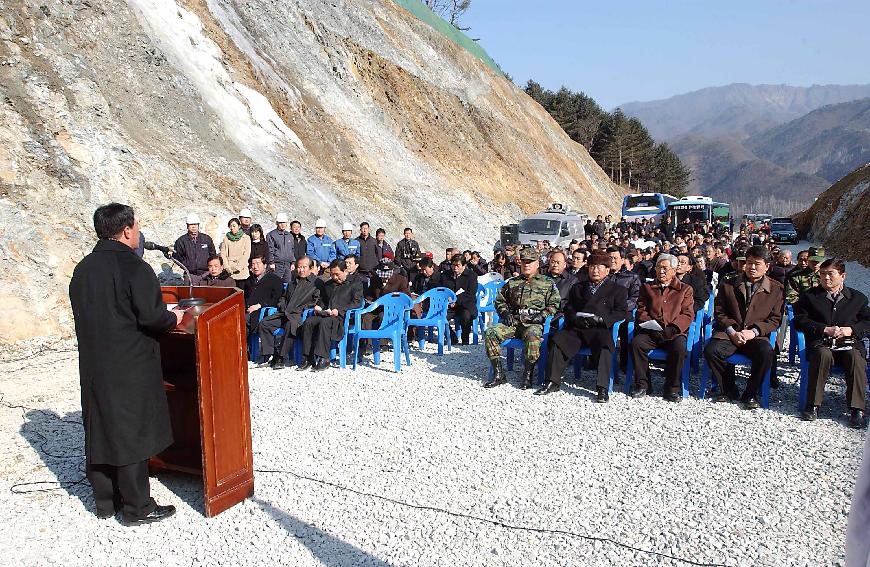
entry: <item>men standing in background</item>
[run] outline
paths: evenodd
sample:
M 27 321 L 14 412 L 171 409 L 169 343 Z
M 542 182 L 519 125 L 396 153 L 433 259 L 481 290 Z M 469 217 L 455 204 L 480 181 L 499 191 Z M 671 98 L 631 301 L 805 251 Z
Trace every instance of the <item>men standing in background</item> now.
M 139 525 L 162 520 L 175 514 L 175 507 L 157 505 L 151 497 L 148 476 L 148 459 L 166 449 L 173 442 L 168 405 L 164 389 L 158 336 L 169 331 L 181 322 L 183 311 L 168 311 L 162 299 L 158 281 L 152 269 L 133 252 L 140 242 L 139 225 L 130 206 L 113 203 L 98 208 L 94 214 L 94 227 L 99 239 L 93 251 L 76 266 L 70 283 L 69 292 L 78 343 L 83 425 L 85 430 L 86 475 L 92 487 L 98 518 L 110 518 L 120 511 L 122 525 Z M 199 225 L 198 219 L 188 217 L 189 224 Z
M 187 268 L 195 286 L 198 282 L 200 277 L 204 276 L 208 271 L 208 258 L 217 253 L 212 239 L 206 234 L 200 232 L 200 219 L 196 213 L 189 213 L 186 220 L 187 233 L 178 238 L 174 245 L 174 257 Z
M 273 269 L 276 275 L 284 282 L 288 282 L 292 273 L 294 259 L 293 238 L 291 234 L 287 229 L 288 221 L 288 217 L 286 213 L 278 213 L 275 220 L 276 224 L 276 228 L 269 232 L 266 237 L 266 241 L 269 249 L 269 253 L 272 263 L 269 267 Z

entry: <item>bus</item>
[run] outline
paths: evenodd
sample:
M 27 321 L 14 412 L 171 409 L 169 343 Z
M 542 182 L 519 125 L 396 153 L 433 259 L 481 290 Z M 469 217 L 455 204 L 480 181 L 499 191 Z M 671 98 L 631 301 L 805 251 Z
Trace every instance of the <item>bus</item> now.
M 657 224 L 665 214 L 669 203 L 677 200 L 677 198 L 667 194 L 657 193 L 637 193 L 624 196 L 621 216 L 630 222 L 647 218 Z
M 671 202 L 667 207 L 667 214 L 675 225 L 680 224 L 687 218 L 694 222 L 714 222 L 718 220 L 728 226 L 731 220 L 730 209 L 730 204 L 713 201 L 710 197 L 700 196 L 690 196 Z

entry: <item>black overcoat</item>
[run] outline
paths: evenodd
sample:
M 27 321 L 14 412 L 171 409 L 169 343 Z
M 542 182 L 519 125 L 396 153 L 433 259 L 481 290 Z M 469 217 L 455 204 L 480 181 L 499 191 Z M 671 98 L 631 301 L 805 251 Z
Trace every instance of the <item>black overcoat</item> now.
M 585 344 L 591 344 L 603 348 L 609 347 L 612 352 L 614 345 L 610 328 L 616 321 L 627 319 L 627 290 L 607 277 L 594 295 L 590 291 L 589 281 L 576 284 L 571 289 L 565 309 L 565 324 L 563 329 L 554 333 L 551 339 L 563 352 L 572 353 L 578 350 Z M 591 313 L 602 317 L 606 326 L 599 328 L 580 329 L 576 327 L 577 312 Z
M 142 461 L 164 450 L 173 442 L 167 399 L 164 391 L 158 335 L 175 328 L 176 318 L 163 303 L 158 281 L 154 271 L 127 246 L 114 240 L 100 240 L 95 247 L 75 268 L 69 290 L 78 343 L 82 406 L 86 455 L 91 464 L 127 465 Z

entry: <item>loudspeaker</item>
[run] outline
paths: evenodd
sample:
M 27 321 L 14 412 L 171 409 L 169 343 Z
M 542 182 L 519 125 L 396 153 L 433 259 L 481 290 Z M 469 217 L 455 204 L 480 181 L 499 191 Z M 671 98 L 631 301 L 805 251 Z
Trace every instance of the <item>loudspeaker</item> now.
M 518 224 L 502 225 L 501 228 L 500 241 L 503 246 L 514 245 L 519 245 Z

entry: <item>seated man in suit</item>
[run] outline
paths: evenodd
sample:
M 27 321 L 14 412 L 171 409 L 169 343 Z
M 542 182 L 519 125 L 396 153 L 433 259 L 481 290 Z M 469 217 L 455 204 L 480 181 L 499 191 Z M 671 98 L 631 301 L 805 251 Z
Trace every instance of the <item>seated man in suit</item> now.
M 244 285 L 244 292 L 247 316 L 247 332 L 249 336 L 258 330 L 260 309 L 264 307 L 276 307 L 283 292 L 283 281 L 275 272 L 267 271 L 264 257 L 256 256 L 250 260 L 250 275 Z
M 454 291 L 457 296 L 456 302 L 449 307 L 448 318 L 454 320 L 457 330 L 461 331 L 462 345 L 468 345 L 473 323 L 477 317 L 477 274 L 467 266 L 467 262 L 462 254 L 454 254 L 451 260 L 451 270 L 441 273 L 442 285 Z M 451 342 L 456 345 L 457 339 L 455 333 L 451 327 Z
M 759 408 L 758 393 L 765 374 L 772 368 L 774 352 L 769 340 L 769 334 L 780 327 L 783 304 L 783 289 L 780 284 L 766 275 L 770 262 L 768 250 L 763 246 L 752 246 L 745 251 L 746 259 L 741 273 L 721 281 L 714 305 L 713 336 L 705 350 L 704 355 L 719 386 L 719 394 L 713 398 L 714 403 L 737 399 L 737 390 L 733 374 L 728 371 L 726 359 L 737 352 L 752 360 L 750 376 L 741 399 L 747 409 Z
M 323 282 L 313 274 L 311 270 L 314 265 L 314 261 L 306 255 L 296 260 L 294 276 L 278 303 L 278 311 L 264 318 L 259 324 L 260 350 L 262 357 L 272 357 L 260 366 L 271 366 L 275 371 L 285 368 L 285 363 L 298 335 L 298 331 L 301 324 L 302 314 L 305 310 L 314 306 L 319 298 L 320 292 Z M 278 328 L 283 328 L 284 332 L 277 354 L 274 333 Z
M 545 384 L 534 393 L 538 395 L 545 395 L 559 390 L 565 368 L 583 346 L 588 346 L 594 354 L 598 354 L 597 402 L 604 403 L 610 399 L 608 393 L 613 351 L 615 347 L 610 327 L 616 322 L 626 318 L 627 289 L 609 278 L 611 259 L 606 253 L 593 253 L 588 260 L 588 280 L 572 286 L 564 312 L 566 326 L 551 336 L 548 355 Z
M 651 389 L 649 378 L 649 352 L 656 348 L 667 350 L 667 357 L 664 373 L 665 378 L 663 392 L 664 399 L 677 403 L 683 399 L 679 393 L 681 372 L 687 355 L 687 335 L 695 314 L 693 307 L 693 287 L 680 279 L 677 273 L 679 258 L 669 254 L 659 254 L 655 268 L 656 279 L 654 283 L 643 285 L 639 294 L 634 335 L 630 348 L 634 371 L 634 383 L 631 395 L 634 399 L 646 396 Z
M 314 313 L 306 319 L 299 329 L 303 346 L 303 363 L 297 367 L 298 372 L 306 370 L 321 371 L 329 367 L 330 359 L 329 353 L 332 341 L 339 341 L 343 336 L 345 331 L 344 324 L 345 316 L 348 310 L 360 307 L 363 294 L 362 281 L 348 277 L 347 266 L 344 260 L 334 260 L 330 263 L 328 271 L 330 279 L 323 287 L 314 308 Z
M 811 421 L 817 419 L 817 411 L 823 400 L 824 389 L 832 364 L 836 363 L 844 369 L 846 388 L 846 400 L 851 413 L 849 425 L 854 428 L 863 428 L 865 424 L 865 404 L 867 357 L 863 340 L 870 332 L 870 310 L 867 297 L 858 291 L 845 286 L 846 274 L 846 264 L 840 259 L 826 259 L 819 267 L 820 286 L 808 290 L 801 294 L 795 308 L 794 326 L 806 335 L 806 353 L 809 364 L 808 403 L 801 416 L 804 420 Z

